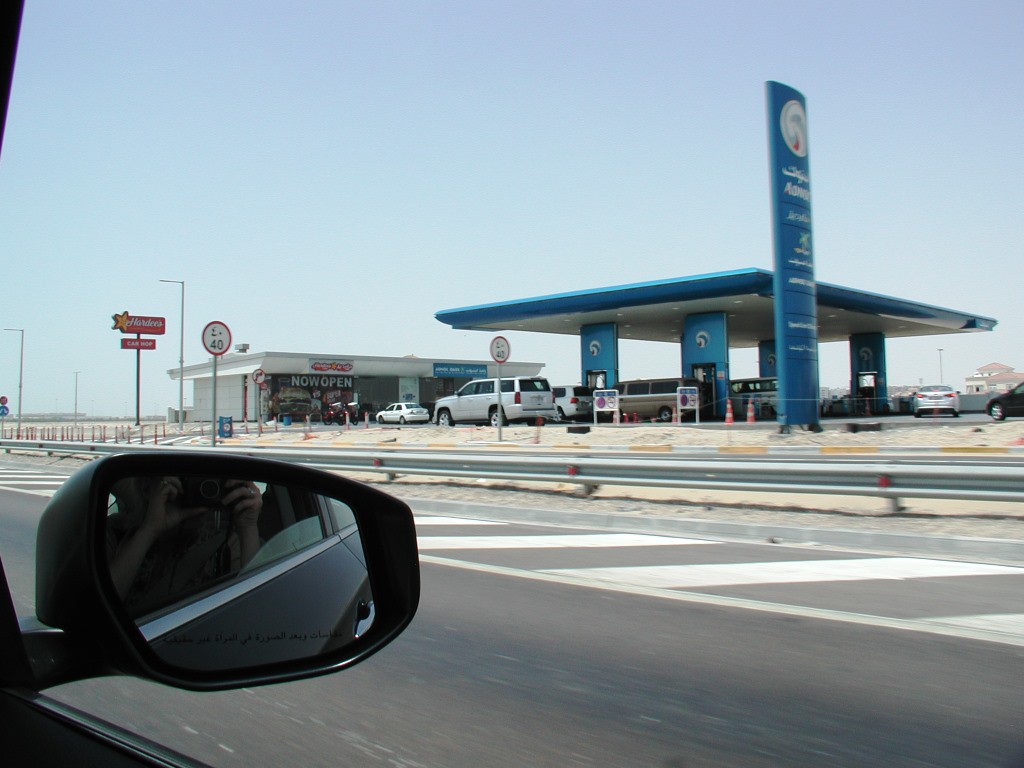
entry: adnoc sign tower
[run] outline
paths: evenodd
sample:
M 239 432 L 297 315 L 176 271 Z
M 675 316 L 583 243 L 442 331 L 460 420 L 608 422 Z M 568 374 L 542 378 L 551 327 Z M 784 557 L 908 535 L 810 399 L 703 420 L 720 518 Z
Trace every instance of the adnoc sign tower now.
M 766 85 L 773 231 L 775 315 L 775 345 L 778 382 L 778 421 L 785 432 L 793 424 L 803 425 L 815 431 L 820 430 L 819 419 L 817 308 L 812 229 L 807 120 L 803 94 L 788 86 L 770 80 Z

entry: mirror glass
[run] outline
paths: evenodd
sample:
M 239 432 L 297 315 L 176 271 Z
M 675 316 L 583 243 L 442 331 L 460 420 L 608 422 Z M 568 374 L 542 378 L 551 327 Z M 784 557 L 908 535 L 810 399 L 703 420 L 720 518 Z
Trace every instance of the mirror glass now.
M 374 604 L 362 545 L 353 509 L 342 499 L 328 497 L 300 487 L 268 483 L 255 478 L 229 478 L 203 475 L 122 477 L 110 487 L 104 536 L 109 573 L 116 595 L 155 653 L 166 662 L 188 670 L 225 670 L 307 658 L 344 647 L 367 631 L 374 621 Z

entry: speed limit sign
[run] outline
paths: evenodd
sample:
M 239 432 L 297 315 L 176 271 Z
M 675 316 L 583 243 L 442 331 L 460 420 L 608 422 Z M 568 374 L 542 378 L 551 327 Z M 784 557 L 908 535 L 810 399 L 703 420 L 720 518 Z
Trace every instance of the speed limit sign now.
M 204 348 L 213 356 L 220 356 L 228 352 L 231 344 L 231 333 L 228 327 L 225 323 L 218 321 L 214 321 L 207 324 L 204 329 L 202 335 L 202 340 Z
M 510 345 L 507 339 L 502 336 L 497 336 L 491 341 L 490 348 L 490 353 L 494 361 L 500 365 L 508 361 L 510 356 Z

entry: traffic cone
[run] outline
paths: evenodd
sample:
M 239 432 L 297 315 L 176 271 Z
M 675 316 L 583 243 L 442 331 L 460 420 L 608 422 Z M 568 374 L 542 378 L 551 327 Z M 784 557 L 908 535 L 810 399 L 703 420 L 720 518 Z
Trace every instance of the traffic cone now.
M 726 425 L 730 425 L 734 424 L 734 416 L 732 404 L 731 399 L 727 399 L 725 422 Z
M 755 423 L 756 420 L 755 415 L 753 400 L 748 400 L 748 404 L 746 414 L 746 419 L 747 423 Z

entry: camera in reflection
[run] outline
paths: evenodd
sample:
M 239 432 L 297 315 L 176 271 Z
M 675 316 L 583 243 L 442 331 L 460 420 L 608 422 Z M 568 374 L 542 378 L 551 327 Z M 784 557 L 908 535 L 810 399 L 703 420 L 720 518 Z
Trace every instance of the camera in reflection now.
M 183 488 L 183 504 L 190 506 L 219 506 L 224 496 L 229 490 L 223 478 L 209 477 L 189 477 L 184 479 Z

